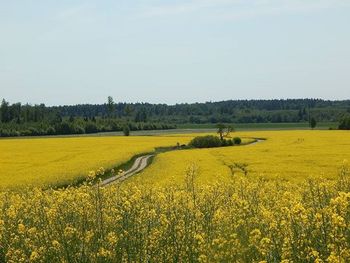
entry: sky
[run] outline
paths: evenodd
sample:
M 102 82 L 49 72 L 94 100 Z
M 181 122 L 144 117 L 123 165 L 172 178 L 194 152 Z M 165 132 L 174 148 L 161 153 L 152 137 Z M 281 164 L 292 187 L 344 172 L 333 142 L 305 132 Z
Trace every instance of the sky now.
M 171 104 L 239 99 L 272 99 L 297 98 L 350 99 L 350 0 L 162 0 L 117 0 L 113 1 L 45 0 L 0 0 L 0 97 L 13 102 L 53 105 L 92 103 L 104 103 L 110 94 L 116 102 L 143 102 Z

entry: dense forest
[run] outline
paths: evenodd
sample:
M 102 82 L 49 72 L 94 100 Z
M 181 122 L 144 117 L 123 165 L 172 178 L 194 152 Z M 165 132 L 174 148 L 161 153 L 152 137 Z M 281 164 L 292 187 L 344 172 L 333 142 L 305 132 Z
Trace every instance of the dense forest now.
M 338 101 L 328 101 L 317 99 L 290 99 L 286 100 L 231 100 L 227 101 L 172 105 L 160 104 L 137 103 L 133 104 L 121 103 L 116 104 L 112 115 L 118 118 L 123 118 L 128 115 L 136 122 L 143 121 L 164 122 L 176 124 L 193 123 L 201 124 L 206 123 L 262 123 L 301 122 L 308 122 L 310 117 L 314 117 L 318 122 L 333 122 L 337 121 L 345 115 L 350 112 L 350 100 Z M 63 116 L 83 116 L 87 117 L 100 116 L 109 116 L 108 104 L 102 105 L 82 105 L 53 107 L 49 109 L 58 112 Z
M 173 105 L 141 103 L 115 103 L 110 96 L 105 104 L 87 104 L 68 106 L 55 106 L 35 105 L 16 103 L 11 104 L 3 98 L 0 109 L 0 136 L 48 135 L 61 134 L 77 134 L 116 131 L 122 131 L 126 127 L 131 130 L 173 129 L 177 124 L 234 123 L 284 123 L 307 122 L 312 118 L 320 122 L 341 122 L 346 129 L 347 117 L 350 113 L 350 100 L 335 101 L 316 99 L 259 100 L 232 100 L 217 102 L 194 103 L 190 104 L 185 103 Z

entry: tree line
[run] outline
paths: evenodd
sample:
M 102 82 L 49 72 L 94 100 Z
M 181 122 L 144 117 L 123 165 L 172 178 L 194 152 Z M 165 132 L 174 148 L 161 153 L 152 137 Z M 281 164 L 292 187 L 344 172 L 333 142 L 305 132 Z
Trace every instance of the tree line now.
M 115 103 L 111 95 L 104 104 L 90 104 L 55 106 L 47 106 L 43 104 L 35 105 L 16 103 L 10 103 L 3 98 L 0 108 L 0 136 L 42 135 L 65 134 L 73 134 L 127 130 L 126 125 L 129 130 L 167 129 L 176 128 L 176 124 L 239 123 L 276 123 L 309 122 L 313 120 L 320 122 L 340 122 L 339 128 L 349 129 L 348 122 L 350 111 L 350 100 L 335 101 L 316 99 L 259 100 L 232 100 L 216 102 L 194 103 L 190 104 L 186 103 L 172 105 L 143 103 Z
M 110 97 L 104 107 L 103 113 L 90 114 L 87 112 L 80 114 L 74 114 L 66 115 L 63 109 L 66 107 L 48 107 L 43 104 L 35 105 L 16 103 L 11 104 L 3 98 L 0 108 L 0 137 L 31 136 L 54 135 L 85 134 L 103 132 L 122 131 L 125 135 L 129 135 L 130 131 L 147 130 L 175 129 L 177 126 L 168 122 L 153 121 L 149 121 L 142 111 L 137 112 L 135 116 L 131 115 L 132 111 L 125 107 L 125 113 L 121 116 L 115 115 L 115 104 Z
M 276 123 L 309 122 L 312 116 L 319 122 L 334 122 L 338 121 L 346 114 L 350 114 L 350 100 L 335 101 L 316 99 L 288 99 L 286 100 L 232 100 L 217 102 L 194 103 L 190 104 L 186 103 L 172 105 L 160 104 L 138 103 L 115 103 L 112 113 L 105 104 L 94 105 L 88 104 L 81 105 L 52 107 L 52 109 L 58 110 L 63 116 L 108 116 L 109 113 L 118 118 L 124 118 L 128 116 L 135 121 L 149 121 L 168 122 L 176 124 L 185 124 L 190 123 L 194 124 L 221 123 Z

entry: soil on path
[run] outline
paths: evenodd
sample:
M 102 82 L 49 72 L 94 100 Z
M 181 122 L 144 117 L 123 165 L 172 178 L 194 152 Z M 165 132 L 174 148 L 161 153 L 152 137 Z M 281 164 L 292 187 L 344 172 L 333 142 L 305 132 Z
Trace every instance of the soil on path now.
M 138 157 L 133 164 L 131 168 L 121 174 L 116 175 L 106 179 L 101 182 L 100 185 L 103 186 L 116 182 L 120 182 L 125 180 L 130 177 L 136 174 L 146 168 L 148 164 L 148 160 L 155 155 L 151 154 L 148 154 L 150 155 L 146 155 Z
M 104 180 L 100 183 L 100 186 L 104 186 L 117 182 L 121 182 L 138 173 L 144 169 L 149 165 L 148 160 L 156 154 L 149 154 L 147 155 L 141 156 L 137 158 L 136 159 L 131 168 L 121 174 L 116 175 L 108 178 Z M 261 142 L 265 141 L 265 139 L 255 138 L 255 141 L 245 144 L 246 145 L 254 145 Z

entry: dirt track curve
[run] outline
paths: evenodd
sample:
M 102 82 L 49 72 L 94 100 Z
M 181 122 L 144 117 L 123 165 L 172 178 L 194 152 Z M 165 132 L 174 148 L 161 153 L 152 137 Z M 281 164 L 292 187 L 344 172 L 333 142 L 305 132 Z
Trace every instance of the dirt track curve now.
M 132 176 L 136 174 L 146 168 L 148 163 L 149 158 L 150 158 L 155 155 L 152 154 L 148 154 L 150 155 L 146 155 L 136 158 L 136 159 L 131 168 L 121 174 L 108 178 L 104 180 L 100 183 L 100 186 L 105 186 L 115 182 L 119 182 L 123 181 Z
M 121 182 L 134 175 L 138 173 L 147 167 L 149 158 L 153 157 L 156 154 L 149 154 L 147 155 L 141 156 L 137 158 L 136 159 L 131 168 L 121 174 L 116 175 L 111 177 L 104 180 L 100 183 L 100 186 L 105 186 L 111 184 L 115 182 Z M 255 141 L 250 143 L 244 145 L 254 145 L 261 142 L 265 141 L 265 139 L 255 138 Z

